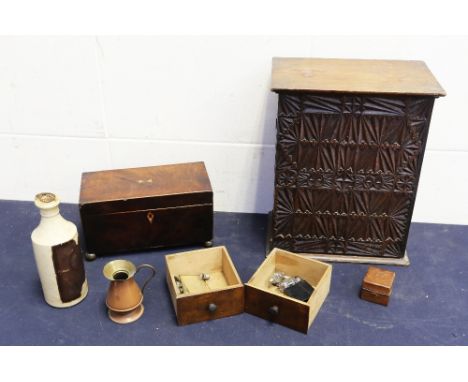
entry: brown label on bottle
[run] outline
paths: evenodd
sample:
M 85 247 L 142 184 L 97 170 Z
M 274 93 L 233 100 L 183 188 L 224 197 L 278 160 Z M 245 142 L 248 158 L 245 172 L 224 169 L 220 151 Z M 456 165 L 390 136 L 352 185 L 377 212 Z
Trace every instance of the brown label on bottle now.
M 58 245 L 52 247 L 53 258 L 53 262 L 56 275 L 59 293 L 62 302 L 66 303 L 75 300 L 81 296 L 82 287 L 85 280 L 85 273 L 83 261 L 78 244 L 73 240 L 68 241 L 68 242 Z

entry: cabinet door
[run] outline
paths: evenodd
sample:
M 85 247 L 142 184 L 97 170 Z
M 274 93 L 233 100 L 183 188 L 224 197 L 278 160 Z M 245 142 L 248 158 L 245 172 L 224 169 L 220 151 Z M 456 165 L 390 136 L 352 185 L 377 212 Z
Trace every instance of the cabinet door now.
M 400 258 L 404 255 L 434 99 L 430 97 L 369 95 L 321 94 L 282 92 L 279 97 L 275 175 L 275 196 L 273 214 L 273 246 L 297 252 L 358 256 Z

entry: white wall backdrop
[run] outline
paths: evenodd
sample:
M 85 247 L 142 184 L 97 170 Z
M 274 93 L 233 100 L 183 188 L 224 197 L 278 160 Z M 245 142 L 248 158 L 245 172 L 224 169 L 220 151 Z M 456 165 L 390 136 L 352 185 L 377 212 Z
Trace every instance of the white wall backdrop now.
M 272 208 L 276 104 L 277 96 L 269 91 L 272 56 L 410 59 L 424 60 L 448 93 L 447 97 L 436 100 L 413 220 L 425 222 L 468 224 L 468 130 L 466 112 L 468 108 L 468 37 L 173 37 L 90 37 L 0 37 L 0 148 L 1 162 L 0 199 L 32 200 L 37 191 L 52 191 L 58 193 L 64 202 L 78 202 L 81 172 L 108 169 L 202 160 L 206 163 L 215 193 L 215 209 L 219 211 L 266 212 Z

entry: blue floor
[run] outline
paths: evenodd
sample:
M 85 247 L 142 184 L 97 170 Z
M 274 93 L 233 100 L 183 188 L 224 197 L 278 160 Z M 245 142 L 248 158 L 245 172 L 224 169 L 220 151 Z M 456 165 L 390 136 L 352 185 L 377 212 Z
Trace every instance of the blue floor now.
M 468 345 L 468 226 L 412 223 L 408 245 L 411 267 L 386 267 L 397 272 L 390 305 L 385 307 L 360 300 L 358 296 L 361 281 L 367 269 L 367 265 L 334 264 L 331 291 L 307 336 L 248 314 L 180 327 L 177 324 L 164 277 L 164 255 L 189 248 L 167 250 L 130 254 L 127 258 L 137 264 L 146 262 L 155 265 L 158 271 L 156 279 L 147 287 L 145 295 L 145 314 L 138 322 L 124 326 L 114 324 L 107 317 L 104 304 L 107 282 L 101 273 L 103 265 L 110 260 L 121 256 L 104 257 L 85 264 L 90 289 L 87 298 L 77 306 L 67 309 L 53 309 L 44 302 L 31 247 L 30 234 L 39 221 L 38 212 L 31 202 L 0 201 L 0 345 Z M 215 213 L 215 245 L 226 245 L 243 281 L 247 281 L 264 259 L 266 216 L 257 214 Z M 62 204 L 62 214 L 79 225 L 78 205 Z

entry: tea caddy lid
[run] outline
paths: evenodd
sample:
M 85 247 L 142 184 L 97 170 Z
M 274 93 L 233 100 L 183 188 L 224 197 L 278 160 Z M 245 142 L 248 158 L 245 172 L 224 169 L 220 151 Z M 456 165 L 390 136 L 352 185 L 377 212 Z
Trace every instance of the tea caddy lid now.
M 119 212 L 132 212 L 138 210 L 155 209 L 173 207 L 190 206 L 200 204 L 213 204 L 213 192 L 207 171 L 204 162 L 194 162 L 144 167 L 109 170 L 83 173 L 82 177 L 79 204 L 81 215 L 107 214 Z

